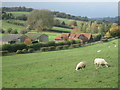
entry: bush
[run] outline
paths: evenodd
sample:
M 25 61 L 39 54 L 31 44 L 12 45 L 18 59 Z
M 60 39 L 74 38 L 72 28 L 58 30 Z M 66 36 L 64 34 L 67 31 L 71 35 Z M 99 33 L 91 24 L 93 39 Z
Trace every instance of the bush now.
M 50 41 L 46 43 L 48 46 L 55 46 L 55 41 Z
M 6 55 L 8 53 L 7 49 L 6 51 L 0 51 L 1 53 L 0 54 L 2 55 Z
M 99 41 L 101 39 L 102 35 L 101 34 L 97 34 L 95 35 L 94 36 L 93 41 Z
M 56 50 L 62 50 L 63 48 L 63 46 L 58 46 L 57 45 Z
M 29 45 L 29 48 L 33 48 L 34 50 L 38 50 L 41 46 L 42 48 L 42 44 L 40 43 L 36 43 Z
M 66 45 L 66 41 L 59 41 L 61 42 L 57 42 L 56 45 L 56 46 L 65 45 Z
M 107 42 L 109 40 L 107 38 L 103 38 L 102 40 L 103 42 Z
M 23 49 L 22 52 L 23 53 L 27 53 L 28 52 L 27 49 Z
M 17 49 L 16 54 L 21 54 L 22 52 L 22 50 L 18 50 Z
M 69 48 L 70 49 L 74 48 L 74 46 L 72 45 L 70 45 Z
M 55 46 L 51 46 L 47 48 L 49 48 L 49 51 L 54 51 L 55 50 Z
M 75 40 L 75 44 L 79 44 L 80 43 L 80 39 L 73 39 Z
M 63 49 L 68 49 L 69 45 L 65 45 L 64 44 Z
M 71 44 L 75 44 L 77 42 L 73 39 L 71 40 L 70 41 Z
M 27 49 L 27 45 L 23 44 L 4 44 L 2 48 L 3 51 L 6 50 L 9 52 L 16 52 L 18 50 Z
M 76 48 L 80 47 L 79 44 L 74 44 L 72 45 L 75 49 Z
M 29 48 L 28 51 L 30 53 L 31 53 L 35 50 L 33 48 Z
M 40 51 L 48 51 L 50 49 L 47 47 L 44 47 L 40 48 Z

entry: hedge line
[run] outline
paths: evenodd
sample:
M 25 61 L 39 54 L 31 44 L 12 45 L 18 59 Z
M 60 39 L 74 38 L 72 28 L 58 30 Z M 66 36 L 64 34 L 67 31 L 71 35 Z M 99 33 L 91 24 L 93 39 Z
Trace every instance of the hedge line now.
M 79 44 L 80 44 L 80 40 L 70 40 L 68 41 L 62 41 L 60 42 L 50 41 L 46 43 L 37 43 L 28 45 L 22 44 L 24 43 L 18 44 L 6 44 L 2 46 L 2 51 L 6 51 L 7 50 L 9 52 L 16 52 L 18 50 L 28 49 L 31 48 L 35 50 L 38 50 L 43 47 L 47 47 L 52 48 L 53 50 L 53 46 L 57 47 L 56 46 L 66 45 Z M 51 46 L 52 47 L 50 47 L 50 46 Z

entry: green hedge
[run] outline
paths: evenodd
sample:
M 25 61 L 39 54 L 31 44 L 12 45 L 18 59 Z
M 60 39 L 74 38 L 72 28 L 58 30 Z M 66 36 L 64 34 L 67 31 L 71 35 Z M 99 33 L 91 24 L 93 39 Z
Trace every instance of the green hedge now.
M 31 48 L 34 50 L 39 50 L 41 47 L 44 52 L 44 47 L 50 47 L 46 49 L 48 49 L 48 51 L 56 50 L 54 49 L 57 48 L 57 50 L 61 49 L 65 49 L 69 48 L 67 47 L 71 45 L 74 44 L 80 44 L 80 40 L 69 40 L 67 41 L 63 41 L 55 43 L 55 41 L 50 41 L 46 43 L 38 43 L 27 45 L 20 43 L 22 44 L 7 44 L 3 45 L 2 50 L 2 51 L 6 51 L 7 50 L 9 52 L 16 52 L 17 50 L 21 50 L 26 49 L 27 50 Z M 30 49 L 29 52 L 31 52 Z M 67 45 L 68 45 L 68 46 L 64 46 Z M 59 46 L 61 47 L 56 47 Z
M 7 50 L 9 52 L 16 52 L 18 50 L 27 49 L 28 48 L 27 45 L 23 44 L 7 44 L 3 45 L 2 49 L 3 51 Z

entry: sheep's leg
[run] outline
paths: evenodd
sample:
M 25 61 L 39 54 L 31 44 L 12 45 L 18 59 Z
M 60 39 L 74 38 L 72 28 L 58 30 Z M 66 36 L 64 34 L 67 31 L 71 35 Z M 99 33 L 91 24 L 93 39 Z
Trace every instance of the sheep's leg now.
M 98 64 L 95 64 L 96 68 L 97 70 L 98 68 Z
M 108 65 L 104 65 L 107 67 L 108 67 Z

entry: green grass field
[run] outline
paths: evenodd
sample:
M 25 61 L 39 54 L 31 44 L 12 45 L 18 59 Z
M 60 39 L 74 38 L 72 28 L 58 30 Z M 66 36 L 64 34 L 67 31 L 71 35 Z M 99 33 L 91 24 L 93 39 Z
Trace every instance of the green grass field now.
M 52 30 L 61 31 L 66 31 L 70 32 L 72 29 L 63 28 L 59 27 L 53 27 Z
M 11 13 L 15 16 L 20 16 L 24 14 L 27 15 L 31 12 L 9 12 L 7 13 Z
M 20 26 L 8 23 L 4 20 L 2 20 L 2 27 L 4 31 L 5 29 L 5 31 L 10 28 L 12 28 L 14 31 L 16 29 L 19 33 L 20 31 L 25 29 L 25 27 L 24 26 Z M 21 22 L 23 22 L 22 20 Z
M 119 40 L 114 40 L 109 42 L 88 46 L 72 49 L 56 51 L 46 52 L 39 52 L 27 54 L 20 54 L 5 56 L 3 56 L 2 61 L 3 65 L 2 70 L 3 68 L 3 87 L 8 88 L 117 88 L 118 86 L 118 48 L 114 46 L 113 42 L 117 44 Z M 103 68 L 95 69 L 95 67 L 93 64 L 93 59 L 100 57 L 98 58 L 103 58 L 112 66 L 108 68 Z M 75 65 L 81 61 L 87 61 L 87 67 L 83 70 L 79 71 L 75 71 Z M 98 50 L 101 50 L 101 53 L 97 53 Z M 109 49 L 108 46 L 112 46 Z

